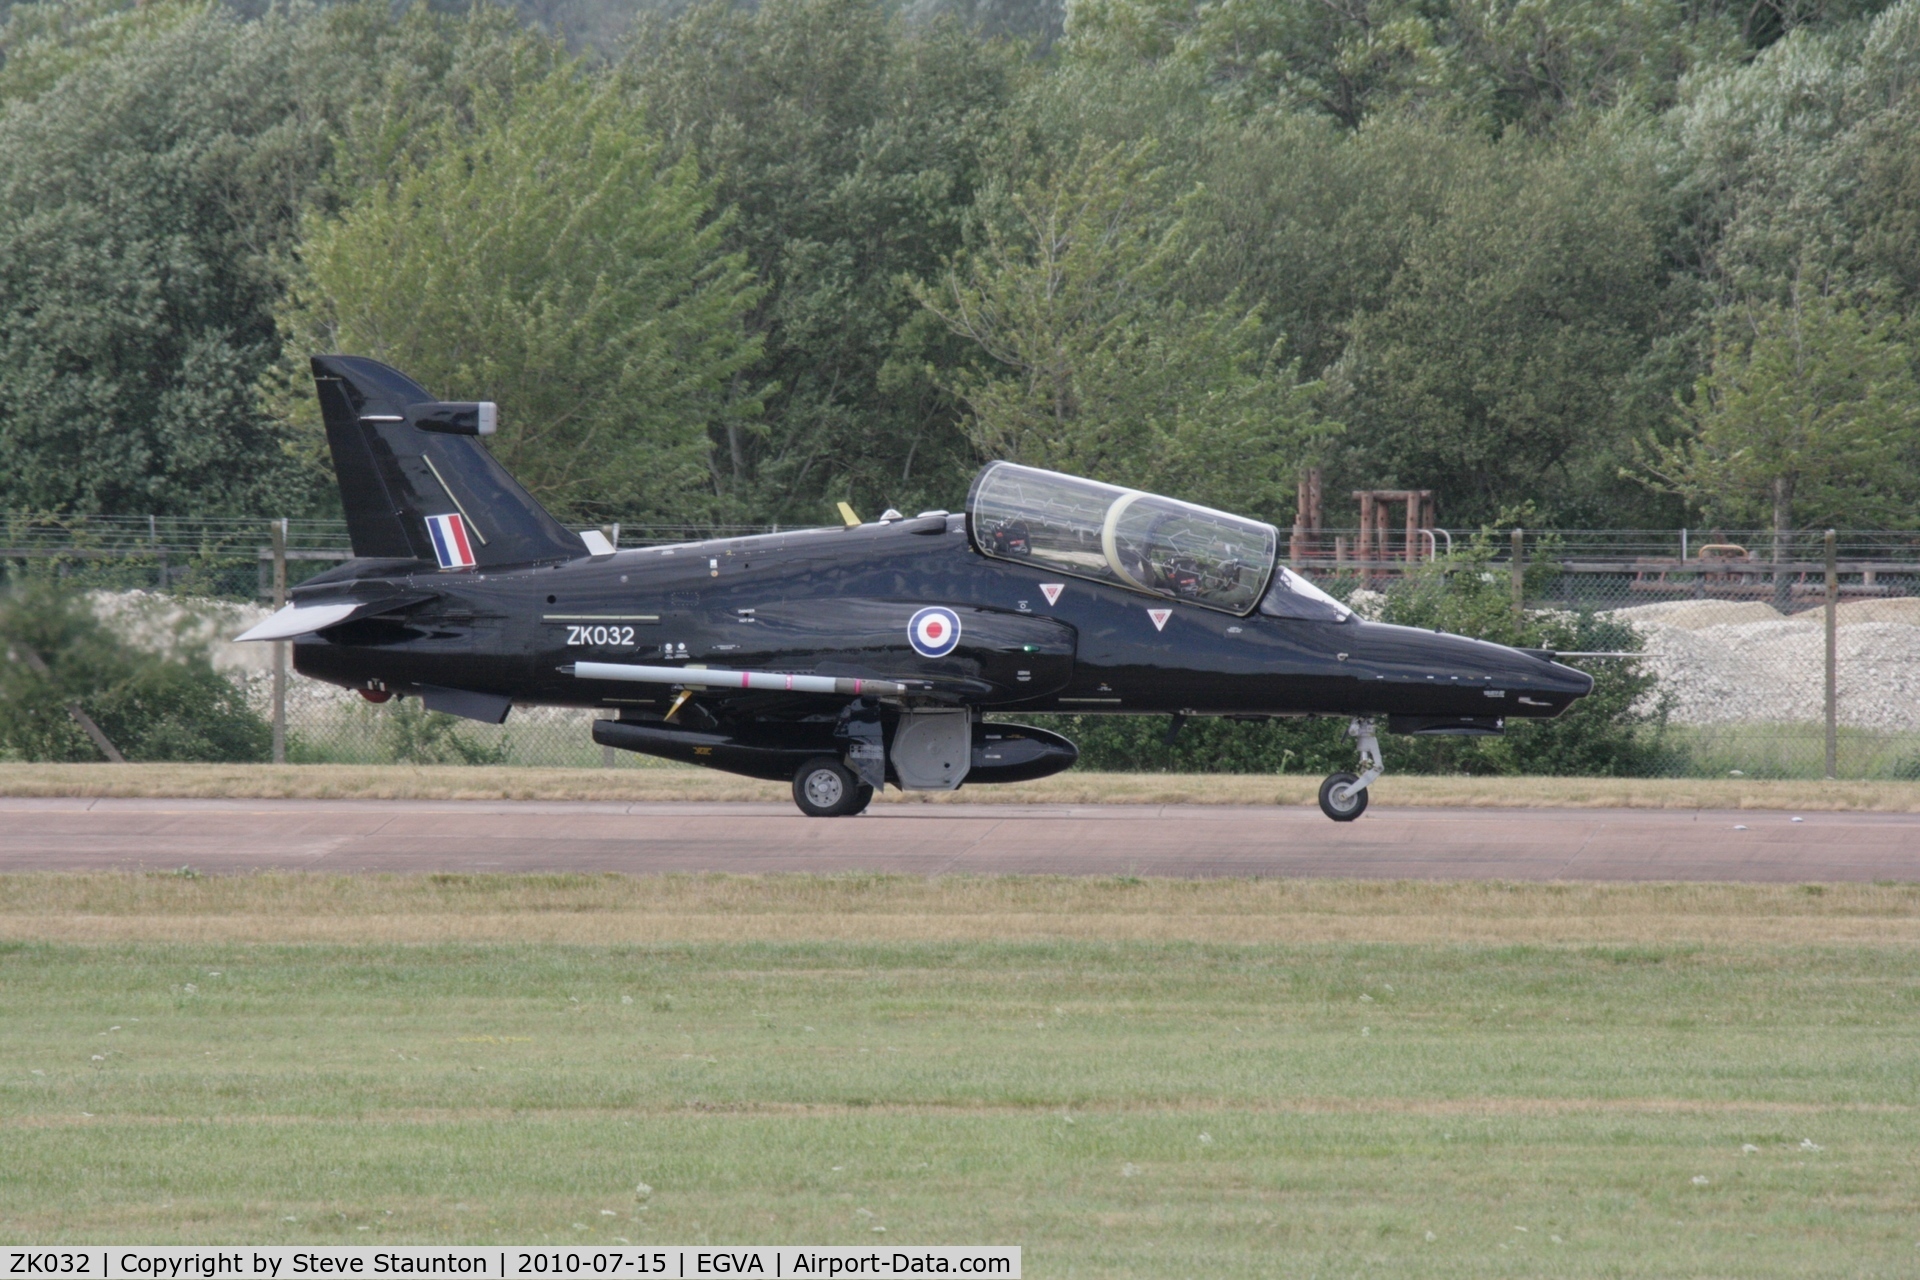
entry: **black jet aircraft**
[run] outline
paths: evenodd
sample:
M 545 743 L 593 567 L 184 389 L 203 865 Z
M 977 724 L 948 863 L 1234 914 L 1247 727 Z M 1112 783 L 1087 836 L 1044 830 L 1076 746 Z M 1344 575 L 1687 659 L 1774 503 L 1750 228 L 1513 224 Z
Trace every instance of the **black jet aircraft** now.
M 1547 653 L 1364 620 L 1280 563 L 1274 526 L 1151 494 L 998 461 L 977 474 L 963 512 L 929 511 L 837 526 L 627 550 L 563 527 L 510 476 L 481 443 L 497 420 L 493 403 L 441 403 L 400 372 L 364 357 L 319 356 L 312 365 L 355 558 L 294 587 L 289 606 L 239 638 L 292 640 L 296 670 L 375 700 L 417 695 L 428 708 L 499 724 L 514 705 L 557 705 L 613 712 L 592 727 L 596 743 L 760 778 L 790 781 L 800 810 L 815 817 L 858 813 L 884 784 L 922 791 L 1034 779 L 1072 766 L 1078 749 L 1058 733 L 1004 721 L 1019 713 L 1148 714 L 1247 718 L 1329 716 L 1349 719 L 1360 771 L 1333 773 L 1320 787 L 1320 807 L 1336 822 L 1358 818 L 1382 767 L 1375 733 L 1497 734 L 1512 717 L 1553 717 L 1591 689 L 1591 679 Z

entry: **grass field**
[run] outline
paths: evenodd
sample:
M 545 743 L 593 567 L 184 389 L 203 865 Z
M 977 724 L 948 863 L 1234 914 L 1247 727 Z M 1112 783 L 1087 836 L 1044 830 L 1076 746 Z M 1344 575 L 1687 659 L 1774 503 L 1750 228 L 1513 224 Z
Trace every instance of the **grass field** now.
M 1030 1276 L 1914 1275 L 1920 1261 L 1920 886 L 1604 886 L 712 877 L 369 878 L 46 875 L 0 879 L 0 1235 L 10 1241 L 1020 1243 Z
M 499 768 L 463 766 L 354 765 L 42 764 L 0 763 L 0 796 L 75 796 L 348 799 L 461 799 L 791 802 L 788 784 L 759 781 L 692 767 L 599 769 Z M 1751 778 L 1655 779 L 1388 775 L 1371 789 L 1374 803 L 1408 806 L 1721 808 L 1920 812 L 1920 781 L 1820 781 Z M 1071 772 L 1029 783 L 965 788 L 955 793 L 903 793 L 890 788 L 875 800 L 882 804 L 1314 804 L 1319 776 Z

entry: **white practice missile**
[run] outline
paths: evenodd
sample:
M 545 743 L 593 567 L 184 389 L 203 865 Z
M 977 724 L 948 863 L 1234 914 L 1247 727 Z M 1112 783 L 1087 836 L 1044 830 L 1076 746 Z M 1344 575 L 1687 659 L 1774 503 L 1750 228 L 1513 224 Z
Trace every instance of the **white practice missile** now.
M 897 696 L 910 692 L 910 685 L 896 681 L 814 675 L 702 668 L 579 662 L 561 669 L 581 679 L 680 685 L 705 688 L 731 688 L 856 696 L 862 695 Z

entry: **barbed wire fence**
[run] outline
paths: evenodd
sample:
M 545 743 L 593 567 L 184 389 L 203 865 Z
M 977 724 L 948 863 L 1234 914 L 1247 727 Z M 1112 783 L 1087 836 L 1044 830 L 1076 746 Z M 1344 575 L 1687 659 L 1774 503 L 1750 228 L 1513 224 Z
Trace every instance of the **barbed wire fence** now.
M 1673 772 L 1697 776 L 1920 778 L 1920 532 L 1877 530 L 1801 531 L 1778 541 L 1770 530 L 1499 530 L 1478 572 L 1508 576 L 1517 610 L 1596 615 L 1629 624 L 1643 649 L 1638 662 L 1656 677 Z M 275 752 L 292 762 L 653 767 L 648 758 L 601 748 L 589 740 L 590 711 L 517 708 L 504 726 L 486 726 L 425 712 L 412 699 L 372 705 L 352 693 L 289 673 L 275 692 L 275 644 L 233 645 L 230 638 L 267 614 L 290 586 L 352 557 L 343 521 L 9 516 L 0 532 L 0 563 L 8 574 L 51 573 L 88 594 L 97 615 L 137 646 L 164 652 L 197 648 L 243 687 L 253 708 L 282 727 Z M 1469 535 L 1432 528 L 1394 530 L 1378 527 L 1296 533 L 1288 550 L 1290 564 L 1308 577 L 1382 597 L 1425 566 L 1461 561 Z M 766 528 L 627 525 L 600 526 L 622 547 L 767 532 Z

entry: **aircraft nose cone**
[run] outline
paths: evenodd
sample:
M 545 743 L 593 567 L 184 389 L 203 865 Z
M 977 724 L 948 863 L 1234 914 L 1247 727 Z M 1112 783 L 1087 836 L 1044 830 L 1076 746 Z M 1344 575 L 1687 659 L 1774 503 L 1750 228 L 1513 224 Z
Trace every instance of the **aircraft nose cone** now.
M 1556 663 L 1556 672 L 1567 682 L 1566 687 L 1577 696 L 1584 696 L 1590 693 L 1594 686 L 1594 679 L 1591 674 Z
M 1594 684 L 1593 677 L 1588 673 L 1527 650 L 1515 650 L 1518 660 L 1514 665 L 1515 674 L 1524 674 L 1535 687 L 1558 693 L 1567 693 L 1579 697 L 1591 692 Z
M 1555 692 L 1569 693 L 1577 697 L 1589 694 L 1594 686 L 1594 678 L 1588 673 L 1559 662 L 1550 660 L 1541 662 L 1546 672 L 1544 679 L 1548 682 L 1547 687 Z M 1536 683 L 1543 677 L 1535 675 Z

